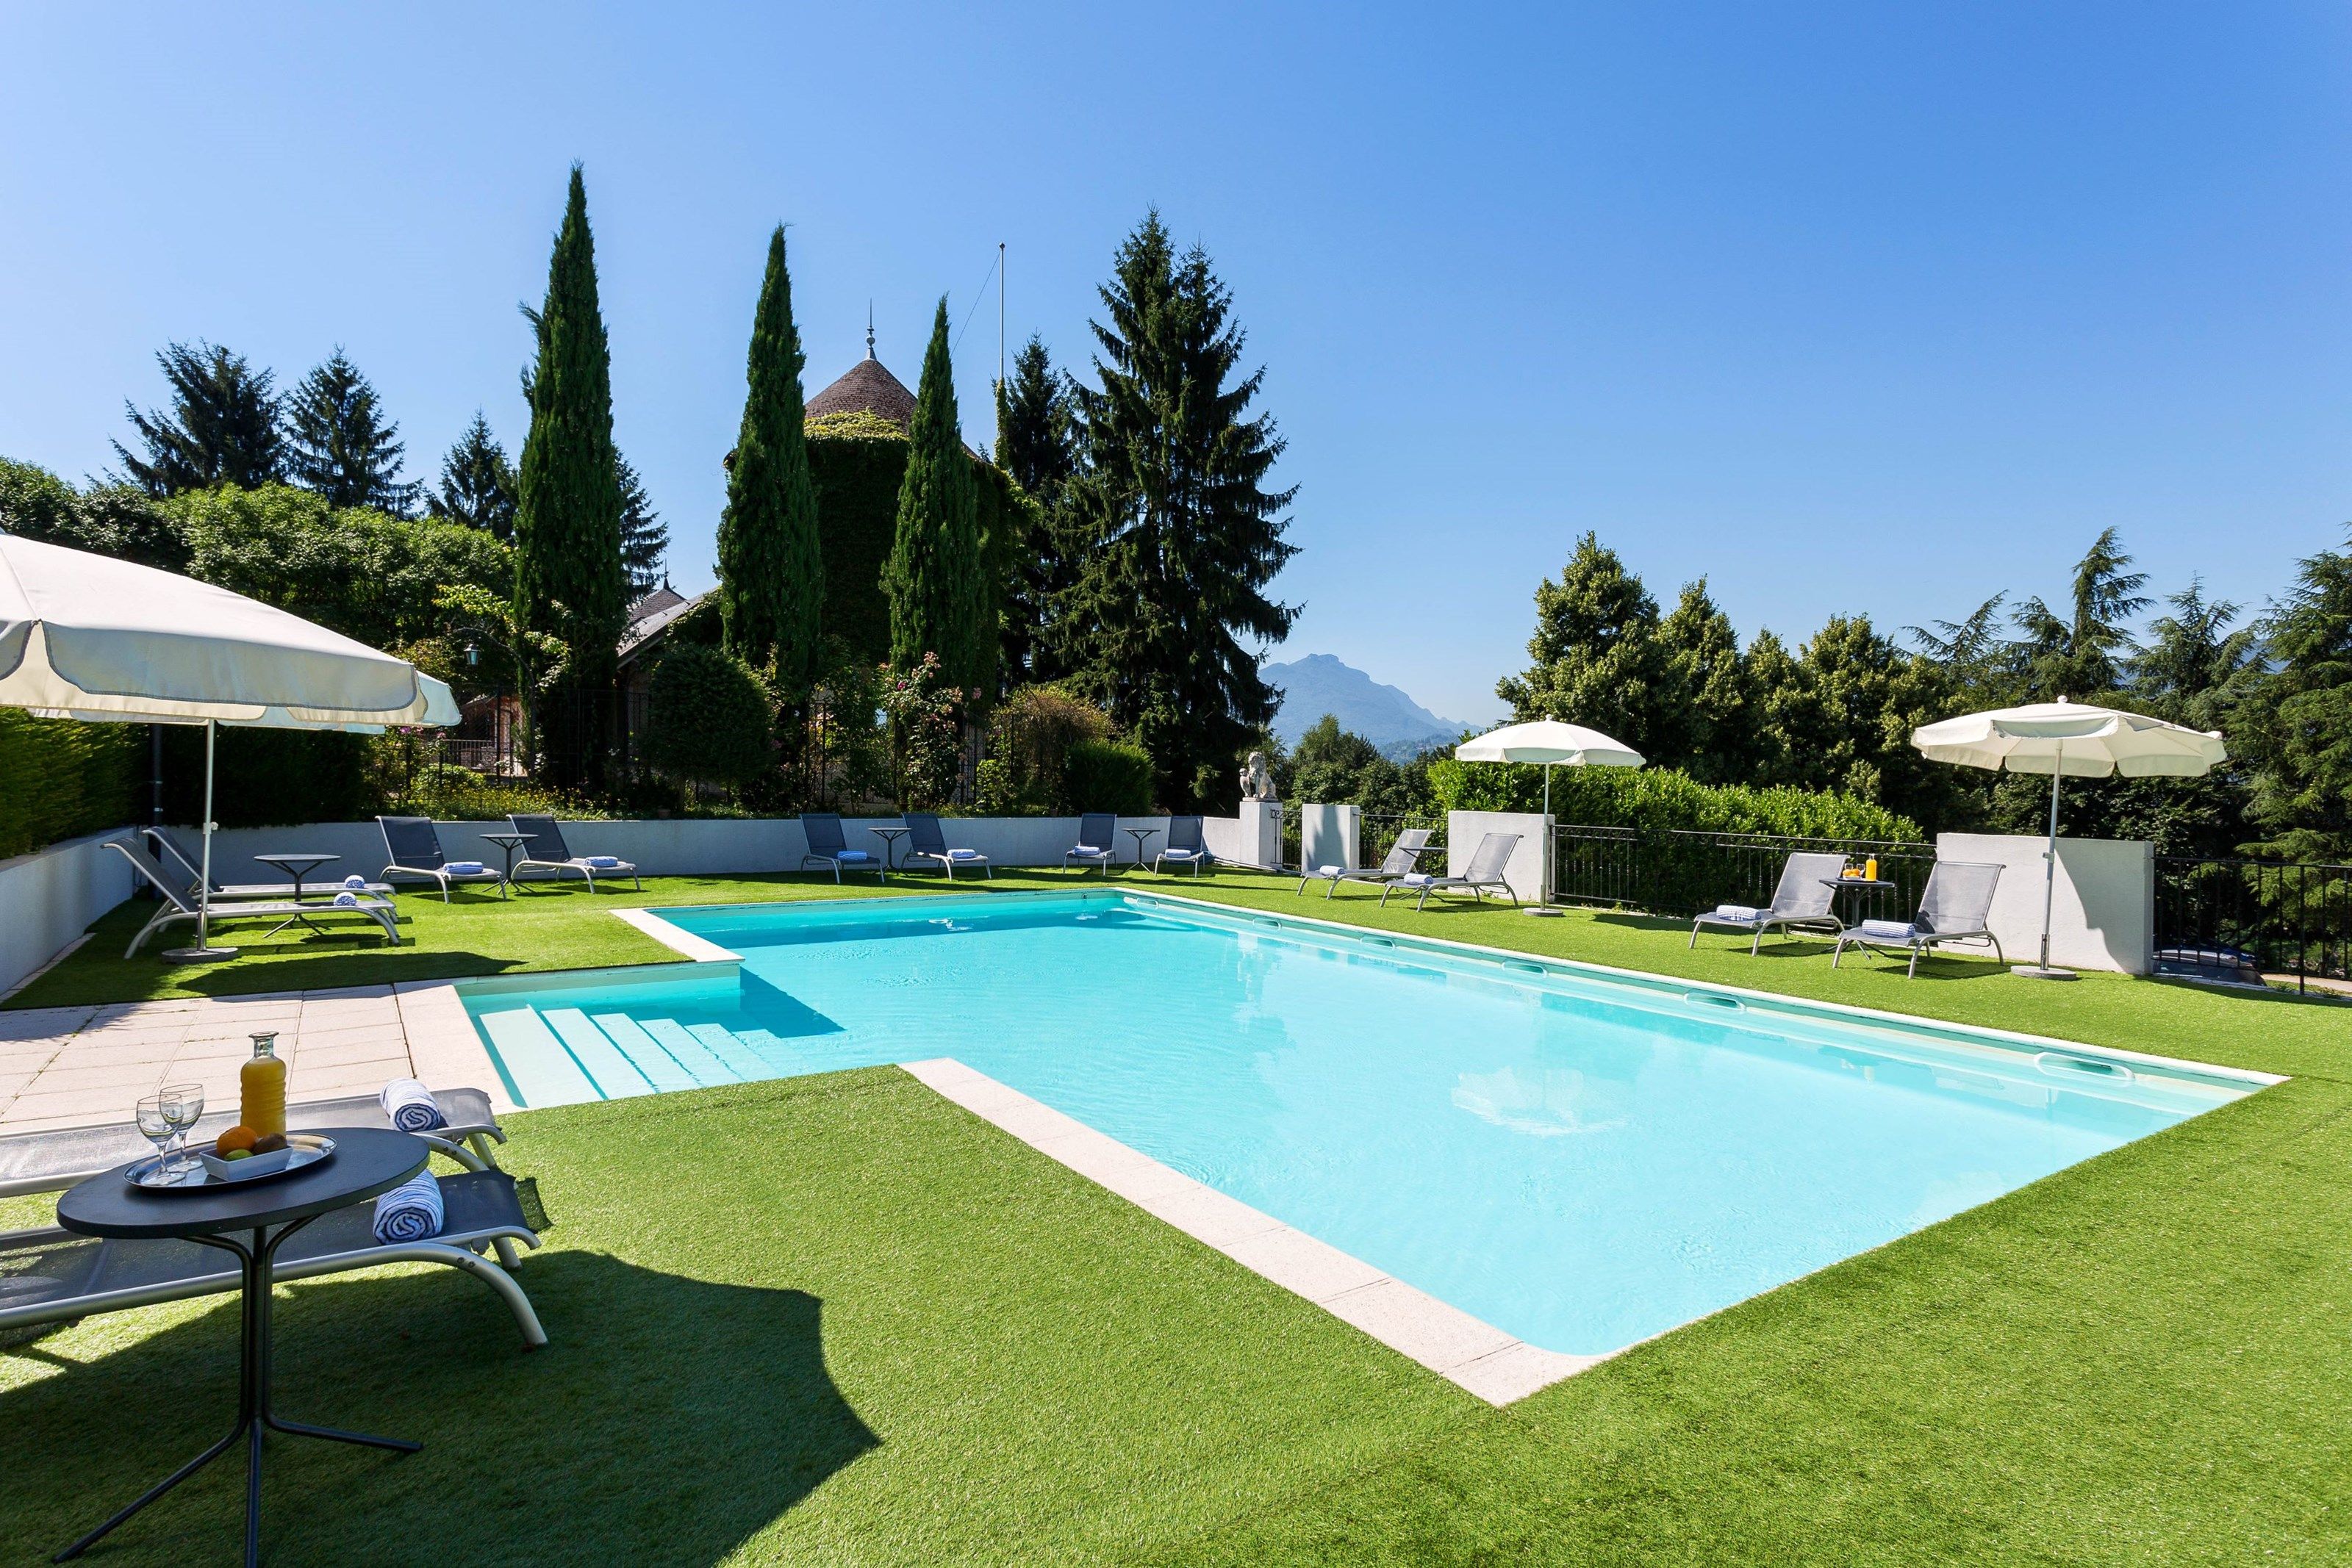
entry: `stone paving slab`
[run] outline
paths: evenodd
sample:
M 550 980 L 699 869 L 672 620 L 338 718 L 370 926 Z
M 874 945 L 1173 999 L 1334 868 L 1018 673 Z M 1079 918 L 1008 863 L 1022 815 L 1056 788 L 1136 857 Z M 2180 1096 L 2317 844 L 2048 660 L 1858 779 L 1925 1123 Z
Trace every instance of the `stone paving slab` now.
M 509 1110 L 494 1067 L 448 982 L 339 988 L 310 991 L 0 1012 L 0 1134 L 127 1122 L 138 1099 L 168 1082 L 198 1082 L 214 1105 L 228 1104 L 236 1093 L 238 1068 L 252 1055 L 251 1033 L 267 1029 L 278 1034 L 278 1051 L 289 1063 L 289 1100 L 298 1103 L 366 1092 L 394 1078 L 415 1076 L 436 1087 L 483 1087 L 501 1110 Z

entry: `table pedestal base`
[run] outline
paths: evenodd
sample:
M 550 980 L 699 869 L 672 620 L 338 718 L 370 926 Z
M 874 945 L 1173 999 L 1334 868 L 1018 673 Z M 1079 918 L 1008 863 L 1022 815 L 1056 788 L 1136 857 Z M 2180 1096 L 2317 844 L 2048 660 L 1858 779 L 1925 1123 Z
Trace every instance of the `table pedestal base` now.
M 272 1262 L 278 1245 L 310 1221 L 303 1219 L 283 1226 L 274 1234 L 256 1229 L 250 1246 L 211 1235 L 190 1239 L 236 1254 L 243 1271 L 239 1411 L 231 1431 L 92 1531 L 55 1554 L 52 1562 L 62 1563 L 76 1558 L 121 1524 L 236 1446 L 240 1438 L 247 1439 L 248 1469 L 244 1562 L 250 1568 L 258 1563 L 262 1444 L 264 1428 L 293 1436 L 338 1441 L 404 1452 L 420 1451 L 422 1444 L 318 1427 L 278 1417 L 270 1407 Z

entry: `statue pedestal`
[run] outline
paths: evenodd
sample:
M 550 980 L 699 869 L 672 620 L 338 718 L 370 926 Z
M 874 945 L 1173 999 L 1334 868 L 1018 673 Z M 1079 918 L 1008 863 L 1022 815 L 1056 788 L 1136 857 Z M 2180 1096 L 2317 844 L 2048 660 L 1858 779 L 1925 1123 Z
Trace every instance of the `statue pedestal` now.
M 1237 857 L 1244 863 L 1268 869 L 1279 869 L 1283 863 L 1283 811 L 1279 801 L 1244 800 L 1239 807 Z

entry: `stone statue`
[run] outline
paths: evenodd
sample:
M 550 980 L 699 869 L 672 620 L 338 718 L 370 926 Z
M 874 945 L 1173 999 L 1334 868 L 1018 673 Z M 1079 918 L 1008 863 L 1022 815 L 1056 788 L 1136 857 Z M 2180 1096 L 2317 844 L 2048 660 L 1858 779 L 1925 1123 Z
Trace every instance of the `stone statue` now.
M 1252 750 L 1239 774 L 1242 798 L 1246 801 L 1275 801 L 1277 798 L 1276 789 L 1263 751 Z

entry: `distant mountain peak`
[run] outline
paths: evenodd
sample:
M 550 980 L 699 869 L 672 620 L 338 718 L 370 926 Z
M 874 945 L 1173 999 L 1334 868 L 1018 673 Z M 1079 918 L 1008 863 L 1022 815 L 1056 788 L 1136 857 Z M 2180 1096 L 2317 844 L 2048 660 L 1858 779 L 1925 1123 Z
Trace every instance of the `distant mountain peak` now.
M 1449 740 L 1460 735 L 1465 727 L 1431 713 L 1399 687 L 1380 683 L 1332 654 L 1314 653 L 1287 663 L 1268 663 L 1261 667 L 1265 678 L 1285 693 L 1272 727 L 1286 746 L 1293 745 L 1327 713 L 1335 716 L 1343 729 L 1358 734 L 1384 750 Z

